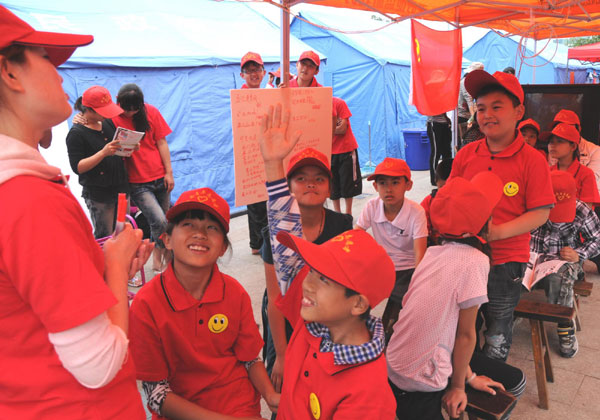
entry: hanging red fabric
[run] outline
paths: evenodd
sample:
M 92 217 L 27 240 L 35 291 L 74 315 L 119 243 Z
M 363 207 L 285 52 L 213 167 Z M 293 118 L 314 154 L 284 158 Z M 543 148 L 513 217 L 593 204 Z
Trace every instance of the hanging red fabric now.
M 414 20 L 411 20 L 411 38 L 412 42 L 411 53 L 412 66 L 411 71 L 411 90 L 410 103 L 416 106 L 418 112 L 424 115 L 437 115 L 456 108 L 458 100 L 462 58 L 462 38 L 460 29 L 449 31 L 436 31 Z

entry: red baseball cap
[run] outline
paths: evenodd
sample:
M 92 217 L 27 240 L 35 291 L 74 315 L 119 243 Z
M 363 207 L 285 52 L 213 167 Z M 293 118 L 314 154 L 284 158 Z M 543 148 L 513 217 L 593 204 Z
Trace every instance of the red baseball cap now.
M 524 92 L 520 83 L 514 75 L 497 71 L 492 75 L 483 70 L 475 70 L 468 73 L 465 79 L 465 87 L 468 93 L 475 99 L 483 88 L 489 85 L 499 85 L 517 97 L 522 105 L 523 104 L 524 98 Z
M 89 107 L 102 116 L 106 118 L 112 118 L 121 114 L 125 111 L 113 102 L 109 91 L 105 88 L 101 86 L 92 86 L 85 91 L 82 96 L 82 104 L 87 107 Z
M 561 109 L 555 116 L 553 120 L 554 123 L 560 122 L 563 123 L 580 126 L 580 120 L 578 116 L 575 112 L 565 109 Z
M 286 173 L 286 177 L 289 177 L 293 172 L 301 167 L 310 165 L 319 167 L 326 171 L 326 172 L 331 179 L 332 175 L 329 161 L 326 155 L 313 148 L 306 148 L 292 156 L 288 164 L 288 167 Z
M 226 233 L 229 232 L 230 210 L 228 203 L 220 196 L 210 188 L 201 188 L 184 192 L 180 196 L 173 207 L 170 208 L 166 214 L 167 220 L 171 222 L 175 217 L 184 212 L 191 210 L 201 210 L 206 211 L 215 216 L 222 225 Z
M 77 47 L 87 45 L 93 42 L 93 36 L 89 35 L 81 35 L 61 33 L 36 31 L 34 28 L 19 18 L 5 7 L 0 5 L 0 50 L 14 44 L 30 46 L 44 47 L 52 64 L 57 67 L 65 62 L 73 53 Z
M 551 132 L 546 131 L 539 136 L 545 141 L 549 140 L 550 136 L 556 136 L 576 144 L 580 143 L 581 136 L 579 132 L 573 125 L 565 123 L 559 123 L 553 128 Z
M 367 177 L 368 181 L 374 180 L 377 176 L 382 175 L 394 177 L 398 177 L 405 176 L 409 182 L 411 179 L 411 173 L 410 169 L 408 165 L 404 160 L 395 158 L 386 157 L 381 163 L 377 165 L 374 173 Z
M 322 275 L 342 285 L 363 295 L 368 299 L 370 307 L 374 307 L 390 295 L 395 283 L 395 269 L 392 261 L 384 249 L 375 241 L 371 235 L 361 229 L 347 231 L 333 238 L 322 244 L 318 245 L 283 231 L 278 232 L 277 239 L 280 243 L 298 253 L 308 266 Z
M 540 134 L 541 130 L 539 124 L 534 120 L 530 118 L 523 121 L 517 127 L 519 131 L 524 128 L 529 127 L 533 128 L 537 131 L 538 135 Z
M 575 219 L 576 211 L 576 199 L 577 191 L 575 179 L 571 174 L 565 171 L 556 170 L 551 172 L 551 179 L 556 201 L 555 206 L 550 210 L 549 219 L 551 222 L 558 223 L 570 223 Z
M 272 71 L 267 74 L 272 75 L 275 77 L 281 77 L 280 73 L 280 69 L 279 67 L 276 71 Z
M 314 51 L 308 50 L 310 51 L 306 51 L 301 54 L 298 61 L 303 61 L 301 60 L 307 59 L 313 62 L 317 67 L 320 66 L 320 59 L 318 55 Z
M 443 236 L 460 238 L 466 235 L 477 236 L 491 216 L 493 210 L 502 197 L 503 184 L 498 176 L 488 171 L 477 173 L 470 181 L 460 177 L 452 178 L 442 187 L 438 191 L 436 195 L 431 201 L 430 210 L 432 227 Z
M 254 62 L 262 66 L 263 66 L 263 61 L 261 57 L 258 53 L 252 52 L 248 52 L 242 57 L 241 62 L 241 68 L 243 68 L 246 63 L 250 61 Z

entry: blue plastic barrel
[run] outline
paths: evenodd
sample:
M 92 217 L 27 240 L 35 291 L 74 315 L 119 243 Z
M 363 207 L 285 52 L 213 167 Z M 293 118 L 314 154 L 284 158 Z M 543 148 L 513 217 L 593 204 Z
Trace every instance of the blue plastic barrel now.
M 411 170 L 429 170 L 430 143 L 426 130 L 407 129 L 403 129 L 403 134 L 405 146 L 405 159 Z

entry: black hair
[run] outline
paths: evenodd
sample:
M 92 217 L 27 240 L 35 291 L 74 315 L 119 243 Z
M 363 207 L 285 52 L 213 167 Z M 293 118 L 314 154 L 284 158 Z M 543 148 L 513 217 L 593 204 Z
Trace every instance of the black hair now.
M 122 86 L 119 90 L 117 96 L 117 103 L 124 111 L 139 110 L 132 118 L 134 125 L 135 131 L 146 132 L 151 128 L 147 117 L 143 93 L 141 89 L 136 84 L 130 83 Z
M 84 106 L 82 103 L 82 96 L 78 97 L 74 104 L 74 109 L 77 111 L 81 111 L 79 112 L 84 113 L 88 111 L 93 111 L 93 108 Z
M 443 159 L 437 166 L 435 171 L 436 179 L 437 180 L 447 180 L 450 175 L 452 169 L 453 159 L 451 158 L 449 159 Z
M 382 175 L 376 175 L 374 181 L 374 182 L 378 182 L 379 179 L 383 177 L 396 178 L 404 178 L 405 182 L 409 182 L 409 181 L 408 177 L 404 176 L 400 176 Z
M 301 63 L 304 65 L 306 65 L 302 62 L 306 61 L 309 62 L 313 65 L 315 66 L 317 71 L 319 70 L 319 65 L 315 64 L 312 60 L 308 58 L 304 58 L 304 59 L 298 61 Z
M 165 232 L 169 235 L 171 235 L 175 226 L 185 219 L 195 219 L 204 220 L 207 218 L 210 220 L 217 222 L 220 227 L 224 237 L 224 241 L 228 247 L 226 248 L 231 248 L 231 243 L 227 235 L 225 228 L 219 220 L 213 215 L 207 211 L 196 209 L 183 212 L 179 214 L 172 220 L 167 223 L 166 231 Z
M 264 70 L 264 66 L 259 63 L 255 62 L 256 61 L 248 60 L 242 67 L 242 73 L 246 69 L 249 64 L 253 63 L 257 65 L 263 70 Z
M 25 52 L 29 47 L 22 45 L 16 44 L 12 44 L 7 47 L 0 49 L 0 55 L 3 55 L 9 61 L 15 63 L 22 64 L 26 62 Z
M 519 98 L 502 86 L 495 84 L 490 84 L 483 87 L 478 93 L 476 99 L 483 96 L 487 95 L 491 93 L 495 93 L 497 92 L 505 94 L 510 99 L 512 103 L 515 108 L 521 104 Z
M 304 165 L 302 166 L 297 168 L 292 172 L 288 175 L 287 174 L 286 179 L 288 186 L 288 188 L 291 188 L 291 181 L 297 172 L 305 166 L 314 166 L 319 168 L 324 175 L 328 178 L 330 190 L 331 188 L 332 180 L 332 176 L 324 169 L 320 166 L 316 165 Z
M 441 233 L 439 240 L 440 243 L 449 242 L 453 242 L 465 244 L 477 249 L 486 255 L 491 261 L 491 248 L 488 242 L 482 243 L 478 238 L 474 236 L 463 238 L 459 238 L 444 236 Z M 477 236 L 482 237 L 486 236 L 488 232 L 489 220 L 488 220 L 477 235 Z
M 506 67 L 503 71 L 505 73 L 515 75 L 515 73 L 516 73 L 514 68 L 510 66 Z
M 360 293 L 352 289 L 345 287 L 345 297 L 348 298 L 358 295 Z M 370 313 L 371 309 L 370 307 L 358 317 L 361 318 L 359 319 L 366 321 L 370 318 Z

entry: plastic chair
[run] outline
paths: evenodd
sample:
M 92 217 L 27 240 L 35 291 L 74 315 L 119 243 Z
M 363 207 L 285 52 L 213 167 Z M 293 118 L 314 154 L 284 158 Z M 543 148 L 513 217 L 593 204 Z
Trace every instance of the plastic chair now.
M 131 224 L 134 229 L 137 229 L 137 225 L 133 217 L 128 214 L 126 214 L 126 218 L 129 223 Z M 99 247 L 103 247 L 104 243 L 111 238 L 112 238 L 112 234 L 111 236 L 104 237 L 102 238 L 96 239 L 96 242 L 101 246 Z M 140 271 L 141 287 L 146 283 L 144 267 Z M 130 301 L 134 298 L 135 294 L 134 292 L 128 291 L 128 300 Z

